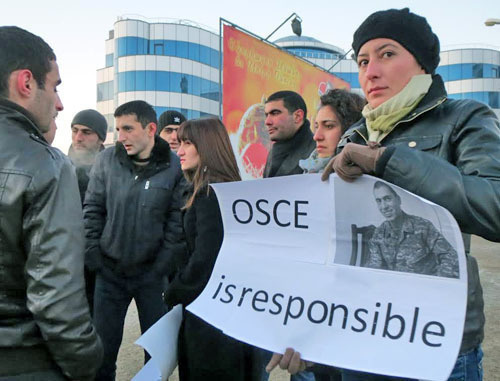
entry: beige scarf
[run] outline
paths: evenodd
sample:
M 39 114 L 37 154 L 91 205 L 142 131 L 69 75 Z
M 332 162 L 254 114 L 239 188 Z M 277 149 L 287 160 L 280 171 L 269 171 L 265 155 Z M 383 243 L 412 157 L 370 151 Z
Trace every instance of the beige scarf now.
M 361 112 L 365 118 L 368 132 L 368 141 L 379 142 L 393 130 L 397 122 L 410 113 L 427 93 L 432 83 L 431 75 L 427 74 L 422 74 L 413 76 L 406 86 L 397 94 L 374 109 L 368 103 Z

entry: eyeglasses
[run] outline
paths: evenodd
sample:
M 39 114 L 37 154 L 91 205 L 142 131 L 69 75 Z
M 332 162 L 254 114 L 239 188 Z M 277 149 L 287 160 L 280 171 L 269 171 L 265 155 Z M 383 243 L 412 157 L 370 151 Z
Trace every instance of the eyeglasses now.
M 178 132 L 177 131 L 179 127 L 175 128 L 170 127 L 166 127 L 162 130 L 168 134 L 170 134 L 174 132 Z

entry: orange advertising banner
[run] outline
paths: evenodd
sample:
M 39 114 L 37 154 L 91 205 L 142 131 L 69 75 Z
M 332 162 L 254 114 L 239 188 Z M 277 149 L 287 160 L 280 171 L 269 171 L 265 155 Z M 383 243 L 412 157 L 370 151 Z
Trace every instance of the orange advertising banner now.
M 224 25 L 223 56 L 223 121 L 229 133 L 233 147 L 243 179 L 261 178 L 271 143 L 265 124 L 264 103 L 266 98 L 274 92 L 282 90 L 291 90 L 300 94 L 305 100 L 308 110 L 308 119 L 315 114 L 321 95 L 334 88 L 350 88 L 348 83 L 282 50 L 249 35 L 229 25 Z

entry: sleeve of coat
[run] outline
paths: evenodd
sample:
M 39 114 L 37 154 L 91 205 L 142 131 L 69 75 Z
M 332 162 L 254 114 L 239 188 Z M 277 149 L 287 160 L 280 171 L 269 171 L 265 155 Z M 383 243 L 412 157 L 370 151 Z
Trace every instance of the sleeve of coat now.
M 85 196 L 83 212 L 84 212 L 84 221 L 86 242 L 85 259 L 85 265 L 92 271 L 98 270 L 101 266 L 102 261 L 100 247 L 100 239 L 105 225 L 106 217 L 106 197 L 105 174 L 104 168 L 105 162 L 105 150 L 97 156 L 96 161 L 90 173 L 88 187 Z
M 28 203 L 23 219 L 23 230 L 25 250 L 28 256 L 26 261 L 27 305 L 55 362 L 69 379 L 92 380 L 102 360 L 102 345 L 92 325 L 85 293 L 83 269 L 84 265 L 84 236 L 81 205 L 76 176 L 69 160 L 65 159 L 62 165 L 57 171 L 57 176 L 47 177 L 42 173 L 35 176 L 28 193 L 32 201 Z M 40 182 L 37 177 L 44 178 Z
M 465 102 L 455 110 L 457 117 L 457 122 L 449 142 L 442 143 L 452 145 L 452 156 L 449 162 L 430 153 L 413 149 L 402 145 L 387 148 L 388 157 L 382 158 L 383 168 L 377 167 L 377 175 L 388 181 L 444 207 L 452 213 L 464 233 L 475 234 L 492 241 L 500 242 L 500 131 L 499 122 L 492 110 L 486 106 L 476 102 Z
M 194 249 L 190 254 L 186 264 L 180 268 L 173 279 L 164 295 L 165 302 L 170 306 L 181 304 L 185 306 L 191 303 L 202 291 L 208 282 L 221 246 L 223 238 L 223 228 L 222 219 L 217 199 L 214 191 L 211 188 L 208 197 L 205 193 L 198 195 L 192 206 L 196 217 L 196 229 L 194 243 Z
M 168 215 L 164 230 L 164 237 L 161 249 L 158 254 L 154 268 L 161 276 L 170 276 L 185 262 L 186 252 L 186 247 L 183 230 L 181 210 L 184 205 L 184 199 L 183 195 L 187 184 L 179 168 L 179 175 L 174 189 L 172 193 L 172 198 L 168 210 Z

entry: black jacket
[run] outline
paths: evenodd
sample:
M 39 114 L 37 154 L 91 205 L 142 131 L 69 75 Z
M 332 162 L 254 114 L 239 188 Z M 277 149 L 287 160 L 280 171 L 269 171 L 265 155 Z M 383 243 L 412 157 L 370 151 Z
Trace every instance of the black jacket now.
M 493 111 L 487 105 L 471 100 L 448 100 L 441 76 L 435 75 L 430 90 L 413 112 L 398 122 L 396 128 L 380 142 L 387 148 L 377 163 L 376 176 L 388 181 L 444 207 L 450 211 L 457 221 L 463 233 L 475 234 L 496 242 L 500 242 L 500 133 L 499 122 Z M 461 353 L 479 345 L 483 338 L 484 319 L 482 290 L 480 285 L 477 262 L 472 256 L 467 255 L 468 284 L 468 302 Z M 338 147 L 338 152 L 349 142 L 365 145 L 368 136 L 364 118 L 348 129 L 342 137 Z M 469 238 L 465 236 L 466 252 Z
M 0 102 L 0 356 L 0 377 L 59 367 L 65 375 L 71 379 L 85 380 L 92 379 L 100 364 L 102 357 L 102 346 L 90 319 L 89 310 L 85 296 L 83 272 L 84 246 L 84 236 L 81 205 L 78 195 L 77 181 L 72 164 L 58 149 L 49 146 L 26 110 L 2 98 Z
M 176 269 L 172 267 L 173 247 L 182 236 L 180 208 L 182 207 L 182 192 L 185 182 L 177 155 L 171 151 L 167 142 L 156 136 L 150 163 L 140 169 L 135 166 L 121 143 L 102 151 L 98 156 L 92 169 L 84 203 L 84 218 L 87 241 L 86 263 L 90 270 L 97 270 L 104 264 L 115 272 L 130 276 L 151 270 L 160 275 L 167 275 Z
M 263 175 L 264 178 L 302 174 L 303 170 L 299 165 L 299 160 L 308 158 L 311 153 L 316 147 L 310 127 L 309 121 L 305 119 L 304 123 L 297 132 L 291 139 L 284 141 L 278 141 L 274 143 L 268 155 Z
M 261 379 L 262 370 L 265 364 L 261 363 L 259 354 L 251 346 L 227 336 L 217 329 L 196 316 L 185 310 L 179 336 L 179 376 L 182 381 L 210 380 L 231 381 L 257 381 Z M 223 223 L 217 199 L 215 193 L 211 188 L 207 196 L 207 187 L 199 192 L 190 208 L 184 212 L 183 222 L 187 246 L 186 256 L 175 276 L 164 293 L 164 299 L 167 305 L 172 306 L 179 304 L 186 306 L 192 302 L 202 291 L 208 282 L 217 258 L 223 239 Z

